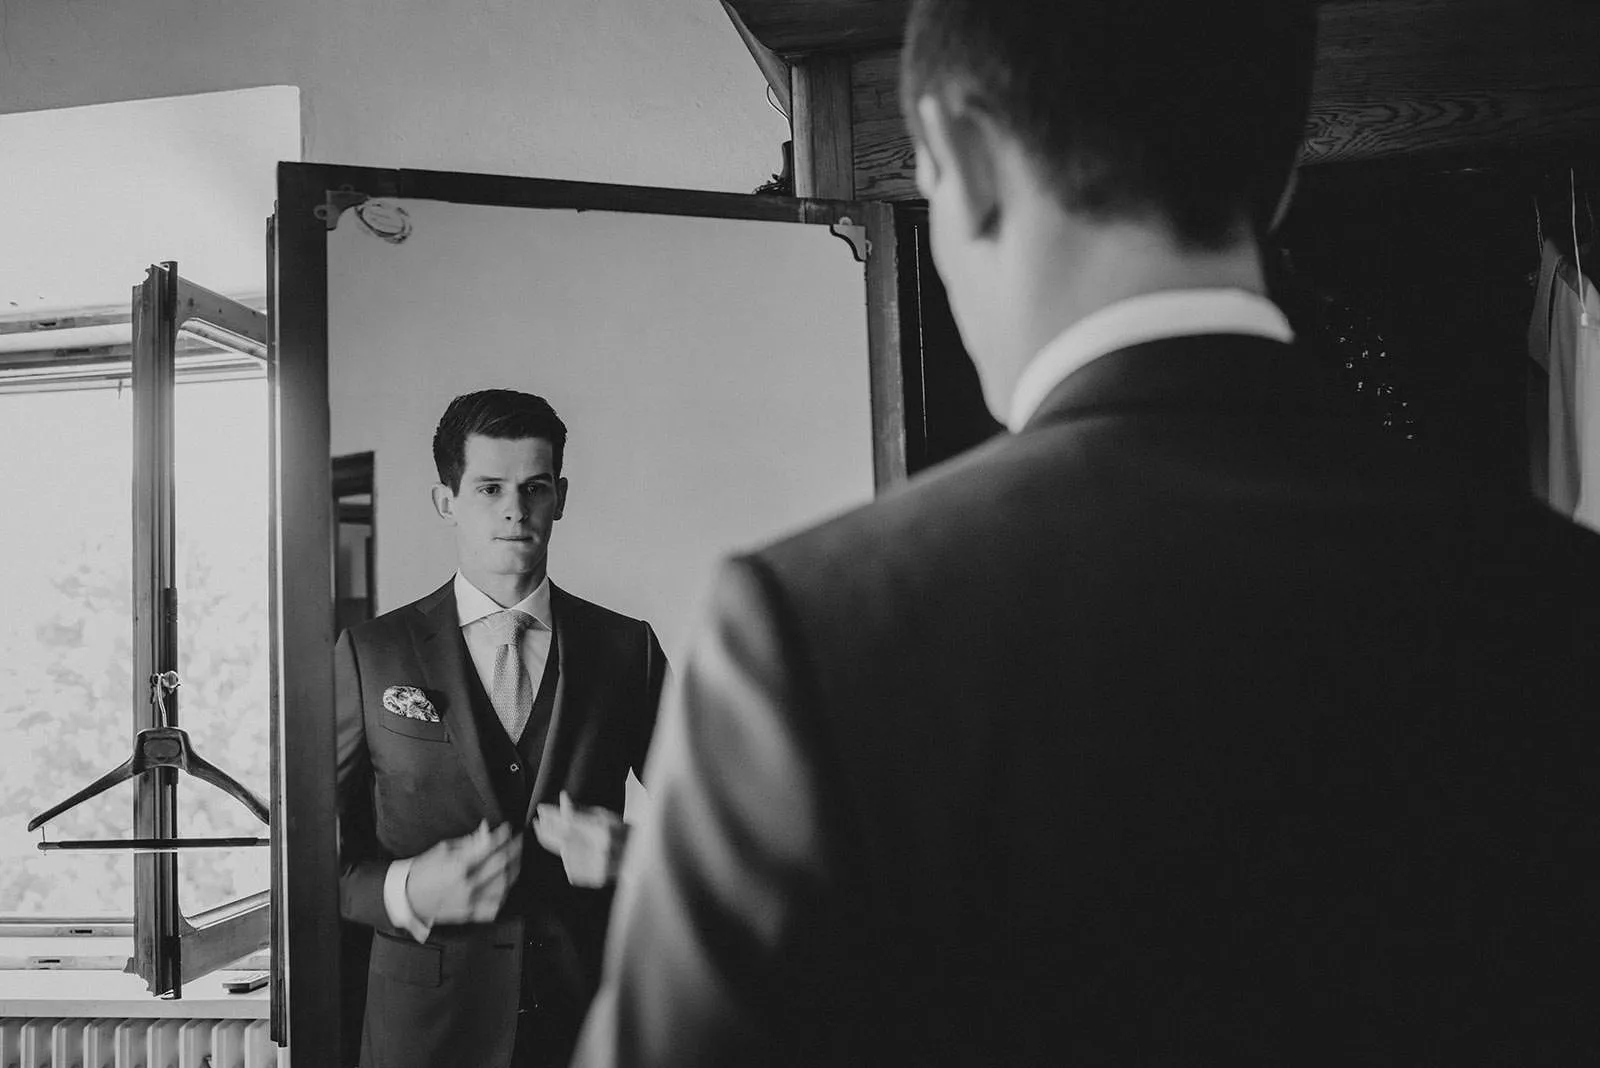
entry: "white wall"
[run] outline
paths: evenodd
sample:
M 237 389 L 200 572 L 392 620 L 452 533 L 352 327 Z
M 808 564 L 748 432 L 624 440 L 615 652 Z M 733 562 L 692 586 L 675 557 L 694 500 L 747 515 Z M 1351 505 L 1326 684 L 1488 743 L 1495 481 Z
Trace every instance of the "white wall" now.
M 330 402 L 334 453 L 374 450 L 378 608 L 390 610 L 439 586 L 456 566 L 453 534 L 431 509 L 431 434 L 451 397 L 483 387 L 514 388 L 547 396 L 570 429 L 564 472 L 572 482 L 566 515 L 554 528 L 551 577 L 570 591 L 653 623 L 670 655 L 678 652 L 716 559 L 872 497 L 872 462 L 863 268 L 826 226 L 606 213 L 497 208 L 405 201 L 415 228 L 404 244 L 385 244 L 346 216 L 329 239 Z
M 247 299 L 265 298 L 265 221 L 274 208 L 276 161 L 299 157 L 299 93 L 290 85 L 0 115 L 0 297 L 0 317 L 35 316 L 63 310 L 129 306 L 130 290 L 151 263 L 175 259 L 183 276 L 219 292 Z
M 787 123 L 766 103 L 762 78 L 716 0 L 0 0 L 0 113 L 265 85 L 300 87 L 307 161 L 505 173 L 597 181 L 750 191 L 776 169 Z

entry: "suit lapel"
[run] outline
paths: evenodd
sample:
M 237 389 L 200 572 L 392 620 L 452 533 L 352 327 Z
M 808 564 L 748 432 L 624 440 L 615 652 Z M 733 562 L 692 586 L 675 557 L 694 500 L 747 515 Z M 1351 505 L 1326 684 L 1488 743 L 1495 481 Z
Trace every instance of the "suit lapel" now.
M 453 750 L 479 794 L 492 825 L 504 820 L 484 756 L 482 741 L 472 709 L 472 665 L 461 630 L 453 592 L 453 580 L 418 607 L 419 614 L 413 621 L 413 640 L 427 688 L 447 698 L 441 716 Z
M 588 646 L 582 612 L 576 609 L 574 599 L 551 583 L 551 602 L 554 625 L 558 632 L 557 661 L 559 671 L 550 722 L 525 820 L 531 822 L 537 805 L 548 801 L 558 780 L 557 765 L 564 763 L 582 719 L 581 713 L 574 710 L 582 690 L 582 676 L 586 670 L 584 659 Z

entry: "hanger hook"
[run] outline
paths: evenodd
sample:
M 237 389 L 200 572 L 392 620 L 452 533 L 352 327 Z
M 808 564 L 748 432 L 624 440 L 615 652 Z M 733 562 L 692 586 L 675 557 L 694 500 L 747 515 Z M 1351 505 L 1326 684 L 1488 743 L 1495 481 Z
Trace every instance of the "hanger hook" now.
M 169 724 L 169 715 L 166 698 L 169 693 L 174 692 L 181 684 L 180 676 L 174 669 L 151 675 L 152 701 L 156 706 L 159 724 L 165 726 Z

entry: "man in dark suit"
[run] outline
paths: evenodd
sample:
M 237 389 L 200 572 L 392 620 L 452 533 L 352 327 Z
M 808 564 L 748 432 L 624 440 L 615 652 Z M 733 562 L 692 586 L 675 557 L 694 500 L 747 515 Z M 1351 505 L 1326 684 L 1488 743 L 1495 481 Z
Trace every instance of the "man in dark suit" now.
M 1600 916 L 1600 543 L 1572 524 L 1342 416 L 1263 288 L 1259 241 L 1285 188 L 1306 115 L 1313 51 L 1312 11 L 1293 0 L 1176 4 L 1161 0 L 915 0 L 904 55 L 904 94 L 940 272 L 990 400 L 1013 430 L 856 512 L 726 565 L 651 754 L 653 814 L 625 861 L 603 977 L 576 1065 L 1000 1065 L 1571 1064 L 1593 1062 Z
M 567 429 L 542 397 L 491 389 L 457 398 L 447 409 L 434 437 L 436 510 L 455 531 L 460 570 L 435 593 L 345 632 L 336 648 L 341 905 L 344 917 L 374 928 L 360 1062 L 364 1068 L 489 1068 L 564 1065 L 595 985 L 613 881 L 627 831 L 620 817 L 628 773 L 641 769 L 667 664 L 651 627 L 575 597 L 550 583 L 547 572 L 549 538 L 565 507 L 568 485 L 560 472 Z

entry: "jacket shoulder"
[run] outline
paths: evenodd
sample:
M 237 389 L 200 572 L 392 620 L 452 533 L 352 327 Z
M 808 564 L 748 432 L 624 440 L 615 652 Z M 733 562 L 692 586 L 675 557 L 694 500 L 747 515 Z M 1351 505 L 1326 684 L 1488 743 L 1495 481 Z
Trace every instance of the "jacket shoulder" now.
M 434 607 L 446 590 L 441 589 L 400 607 L 395 608 L 345 629 L 344 634 L 350 642 L 364 645 L 387 642 L 406 634 L 412 622 Z
M 555 609 L 558 614 L 558 625 L 563 615 L 571 622 L 591 630 L 636 632 L 642 628 L 650 629 L 650 623 L 577 596 L 560 587 L 555 587 L 553 591 Z
M 745 557 L 783 577 L 819 574 L 819 567 L 833 579 L 852 574 L 877 575 L 888 560 L 907 562 L 934 542 L 963 542 L 981 536 L 985 525 L 1000 521 L 995 506 L 1007 496 L 1006 485 L 1031 464 L 1015 437 L 1001 436 L 884 493 L 872 501 L 769 544 Z

